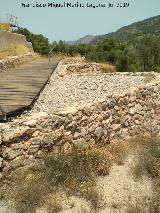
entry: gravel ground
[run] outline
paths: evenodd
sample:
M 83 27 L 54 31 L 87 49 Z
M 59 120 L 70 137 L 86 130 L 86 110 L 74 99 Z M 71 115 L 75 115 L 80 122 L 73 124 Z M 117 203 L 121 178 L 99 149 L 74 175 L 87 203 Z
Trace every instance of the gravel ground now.
M 130 170 L 135 161 L 134 156 L 129 156 L 126 160 L 123 165 L 114 165 L 111 169 L 109 175 L 102 177 L 98 177 L 97 181 L 99 191 L 102 195 L 101 204 L 101 208 L 95 212 L 98 213 L 127 213 L 127 205 L 135 206 L 145 200 L 149 200 L 153 196 L 152 185 L 152 181 L 145 176 L 140 180 L 134 180 Z M 90 203 L 83 199 L 77 197 L 71 196 L 72 197 L 66 196 L 68 197 L 63 197 L 62 202 L 63 210 L 59 213 L 80 213 L 84 212 L 89 213 L 94 213 L 91 209 Z M 0 201 L 0 213 L 16 213 L 14 207 L 14 203 L 10 202 L 6 203 L 5 201 Z M 46 209 L 41 208 L 37 209 L 36 213 L 47 213 Z M 146 213 L 148 213 L 147 206 L 146 206 Z
M 58 71 L 56 70 L 52 75 L 49 83 L 48 83 L 35 104 L 32 111 L 35 112 L 40 111 L 44 111 L 48 113 L 54 113 L 72 105 L 73 103 L 82 101 L 83 102 L 88 102 L 93 101 L 97 99 L 103 99 L 110 95 L 111 95 L 115 92 L 121 93 L 133 86 L 136 86 L 144 82 L 143 81 L 144 77 L 140 76 L 126 75 L 110 75 L 106 74 L 86 75 L 79 75 L 75 74 L 71 75 L 67 75 L 63 77 L 58 77 Z
M 100 190 L 103 196 L 102 200 L 104 208 L 97 212 L 100 213 L 124 213 L 128 212 L 127 210 L 127 206 L 135 206 L 141 203 L 143 204 L 145 199 L 146 202 L 149 201 L 152 196 L 153 191 L 152 190 L 152 181 L 144 175 L 142 179 L 135 181 L 133 177 L 131 172 L 131 168 L 134 164 L 135 160 L 135 156 L 129 156 L 123 165 L 114 165 L 111 170 L 108 176 L 98 178 L 98 187 Z M 147 205 L 145 207 L 146 209 L 145 213 L 149 212 L 148 211 Z

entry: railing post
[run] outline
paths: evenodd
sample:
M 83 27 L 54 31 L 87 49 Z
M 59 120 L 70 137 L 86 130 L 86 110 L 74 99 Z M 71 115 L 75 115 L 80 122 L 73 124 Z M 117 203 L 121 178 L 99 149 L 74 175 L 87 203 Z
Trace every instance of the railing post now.
M 6 114 L 3 108 L 2 107 L 1 105 L 0 108 L 1 113 L 2 111 L 2 116 L 4 116 L 4 118 L 2 119 L 6 120 L 7 119 Z
M 49 64 L 51 60 L 50 61 L 51 57 L 51 54 L 54 49 L 55 49 L 56 45 L 49 51 L 48 56 L 49 60 Z

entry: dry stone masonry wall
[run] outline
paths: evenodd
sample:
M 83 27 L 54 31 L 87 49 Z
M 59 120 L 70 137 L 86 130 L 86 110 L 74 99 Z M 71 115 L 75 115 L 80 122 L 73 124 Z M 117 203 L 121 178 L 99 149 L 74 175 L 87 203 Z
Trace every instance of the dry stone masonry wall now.
M 43 156 L 52 151 L 56 151 L 57 147 L 61 147 L 65 150 L 69 149 L 71 145 L 80 141 L 84 140 L 90 143 L 109 143 L 118 138 L 124 139 L 131 134 L 132 131 L 137 128 L 144 130 L 156 130 L 160 135 L 160 86 L 158 79 L 139 87 L 132 88 L 124 93 L 110 95 L 102 100 L 93 101 L 89 103 L 81 104 L 76 107 L 72 106 L 62 111 L 50 115 L 45 112 L 33 113 L 29 116 L 23 116 L 16 119 L 12 122 L 4 124 L 0 124 L 0 161 L 1 175 L 8 171 L 11 171 L 20 167 L 30 165 L 40 160 Z
M 61 77 L 62 77 L 68 74 L 76 74 L 74 73 L 79 74 L 93 74 L 101 71 L 100 67 L 98 63 L 93 63 L 95 62 L 90 63 L 86 62 L 84 57 L 80 58 L 81 57 L 73 58 L 72 59 L 72 60 L 69 58 L 62 61 L 63 65 L 59 71 L 58 75 Z
M 22 56 L 10 56 L 5 59 L 0 60 L 0 72 L 3 72 L 9 69 L 15 68 L 20 65 L 27 62 L 28 61 L 29 61 L 35 58 L 33 57 L 36 57 L 36 54 L 33 53 L 35 52 L 31 52 Z

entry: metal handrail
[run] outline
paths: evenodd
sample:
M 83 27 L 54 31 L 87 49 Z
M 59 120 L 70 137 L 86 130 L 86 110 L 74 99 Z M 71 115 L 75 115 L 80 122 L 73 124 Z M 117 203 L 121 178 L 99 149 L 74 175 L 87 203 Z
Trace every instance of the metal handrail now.
M 56 47 L 56 44 L 49 52 L 48 54 L 49 62 L 50 63 L 51 54 L 52 52 Z

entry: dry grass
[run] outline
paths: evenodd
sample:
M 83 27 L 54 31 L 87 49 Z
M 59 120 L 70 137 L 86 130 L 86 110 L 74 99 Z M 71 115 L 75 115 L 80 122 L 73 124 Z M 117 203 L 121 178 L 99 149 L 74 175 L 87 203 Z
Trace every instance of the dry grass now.
M 60 193 L 56 192 L 54 194 L 52 193 L 53 194 L 48 194 L 46 198 L 45 199 L 44 204 L 44 208 L 48 210 L 46 211 L 49 213 L 55 213 L 59 212 L 63 209 L 62 204 L 62 196 L 61 198 Z
M 143 201 L 141 202 L 142 201 L 137 201 L 136 205 L 130 204 L 129 203 L 126 211 L 126 213 L 152 213 L 150 212 L 149 211 L 149 202 L 148 204 L 146 200 Z
M 123 163 L 127 156 L 129 151 L 129 143 L 128 141 L 118 140 L 114 140 L 116 141 L 112 141 L 108 146 L 108 150 L 112 155 L 115 163 L 119 164 L 119 165 L 123 164 Z
M 155 78 L 155 75 L 153 73 L 147 72 L 149 73 L 145 73 L 144 76 L 144 82 L 147 83 L 151 81 Z
M 150 135 L 146 134 L 144 135 L 140 135 L 136 136 L 132 142 L 136 143 L 138 142 L 137 148 L 134 150 L 136 150 L 137 160 L 133 166 L 131 167 L 131 171 L 133 175 L 133 177 L 137 180 L 141 179 L 144 175 L 146 175 L 152 180 L 153 184 L 153 196 L 150 202 L 150 204 L 148 212 L 150 213 L 154 212 L 155 213 L 159 213 L 160 211 L 160 137 L 155 134 L 151 133 Z M 146 207 L 146 202 L 142 203 L 144 204 L 139 204 L 135 207 L 130 207 L 130 210 L 126 213 L 139 212 L 145 213 L 147 212 L 144 208 L 145 205 Z M 139 210 L 134 210 L 134 209 L 138 209 Z
M 27 63 L 41 58 L 41 56 L 37 54 L 33 54 L 35 55 L 29 56 L 25 55 L 27 56 L 22 56 L 19 63 L 15 65 L 15 67 L 20 65 L 25 64 Z
M 152 178 L 157 178 L 155 177 L 160 176 L 160 140 L 158 136 L 154 134 L 152 135 L 139 135 L 132 141 L 133 143 L 135 139 L 135 143 L 139 142 L 138 143 L 138 147 L 136 152 L 137 156 L 137 161 L 134 166 L 133 165 L 132 171 L 135 177 L 139 179 L 140 178 L 144 175 L 147 175 Z
M 68 196 L 73 196 L 80 197 L 88 201 L 91 205 L 93 211 L 99 208 L 101 203 L 101 195 L 97 187 L 97 177 L 100 176 L 108 175 L 111 168 L 114 162 L 122 163 L 126 152 L 125 144 L 120 142 L 115 142 L 112 144 L 104 146 L 90 144 L 83 141 L 73 145 L 69 152 L 65 152 L 61 148 L 57 154 L 49 154 L 43 159 L 43 163 L 40 164 L 25 170 L 23 169 L 18 172 L 12 176 L 11 187 L 7 194 L 7 198 L 14 200 L 15 208 L 17 213 L 35 213 L 37 208 L 43 208 L 47 209 L 47 212 L 58 212 L 62 209 L 62 205 L 63 199 L 61 199 L 60 193 L 63 192 Z
M 99 176 L 108 175 L 113 163 L 122 164 L 131 150 L 137 157 L 137 161 L 132 169 L 132 172 L 137 179 L 141 178 L 144 174 L 153 179 L 155 190 L 152 200 L 148 202 L 147 199 L 141 202 L 137 201 L 137 206 L 128 205 L 127 213 L 149 213 L 153 212 L 158 213 L 160 209 L 160 189 L 159 172 L 160 166 L 159 162 L 160 156 L 159 148 L 160 142 L 158 136 L 146 134 L 138 135 L 138 133 L 129 141 L 113 141 L 113 143 L 106 145 L 100 145 L 90 144 L 83 141 L 76 144 L 73 144 L 69 151 L 64 151 L 61 149 L 55 154 L 50 154 L 46 155 L 41 163 L 28 169 L 17 172 L 12 178 L 11 190 L 7 194 L 7 199 L 13 199 L 17 213 L 35 213 L 38 208 L 46 209 L 50 213 L 59 213 L 63 208 L 63 196 L 60 195 L 64 192 L 67 197 L 74 196 L 82 198 L 86 200 L 91 204 L 93 212 L 98 212 L 102 198 L 97 187 L 97 177 Z
M 116 72 L 116 67 L 114 65 L 102 63 L 99 63 L 100 68 L 103 73 L 111 73 L 109 72 L 113 73 L 111 72 Z
M 0 23 L 0 30 L 5 30 L 9 31 L 10 29 L 10 23 Z
M 8 64 L 4 67 L 4 70 L 6 70 L 10 69 L 15 68 L 23 64 L 27 64 L 26 63 L 42 58 L 37 54 L 32 54 L 34 55 L 25 55 L 21 56 L 18 58 L 11 58 L 13 59 L 8 58 L 8 62 L 10 63 L 6 63 Z
M 29 51 L 27 47 L 22 45 L 18 45 L 15 47 L 13 47 L 6 50 L 0 51 L 0 60 L 3 59 L 7 58 L 9 56 L 21 56 L 27 54 Z
M 50 182 L 51 186 L 62 187 L 69 195 L 73 195 L 82 197 L 91 202 L 93 207 L 96 208 L 99 206 L 99 194 L 96 188 L 96 175 L 104 175 L 108 174 L 110 169 L 112 165 L 112 158 L 110 154 L 106 149 L 95 146 L 88 145 L 87 143 L 81 143 L 77 145 L 74 145 L 71 151 L 67 154 L 63 153 L 59 153 L 58 156 L 49 156 L 45 159 L 45 163 L 47 182 Z
M 35 213 L 36 209 L 45 207 L 48 212 L 58 212 L 62 209 L 60 196 L 59 192 L 61 191 L 65 192 L 69 196 L 75 196 L 83 198 L 91 203 L 93 210 L 98 209 L 100 205 L 101 197 L 97 188 L 96 180 L 98 175 L 104 175 L 108 174 L 111 167 L 113 163 L 113 158 L 109 151 L 105 147 L 101 147 L 83 142 L 77 145 L 73 146 L 70 152 L 65 153 L 61 151 L 54 155 L 50 155 L 46 156 L 43 160 L 43 164 L 40 164 L 25 171 L 24 170 L 17 172 L 12 178 L 11 189 L 12 190 L 8 191 L 7 198 L 14 200 L 15 208 L 17 213 L 28 213 L 26 212 Z
M 67 55 L 63 53 L 53 53 L 49 56 L 52 58 L 52 57 L 55 58 L 56 57 L 60 59 L 61 60 L 66 59 L 70 59 L 70 60 L 74 58 L 75 57 L 70 57 Z

